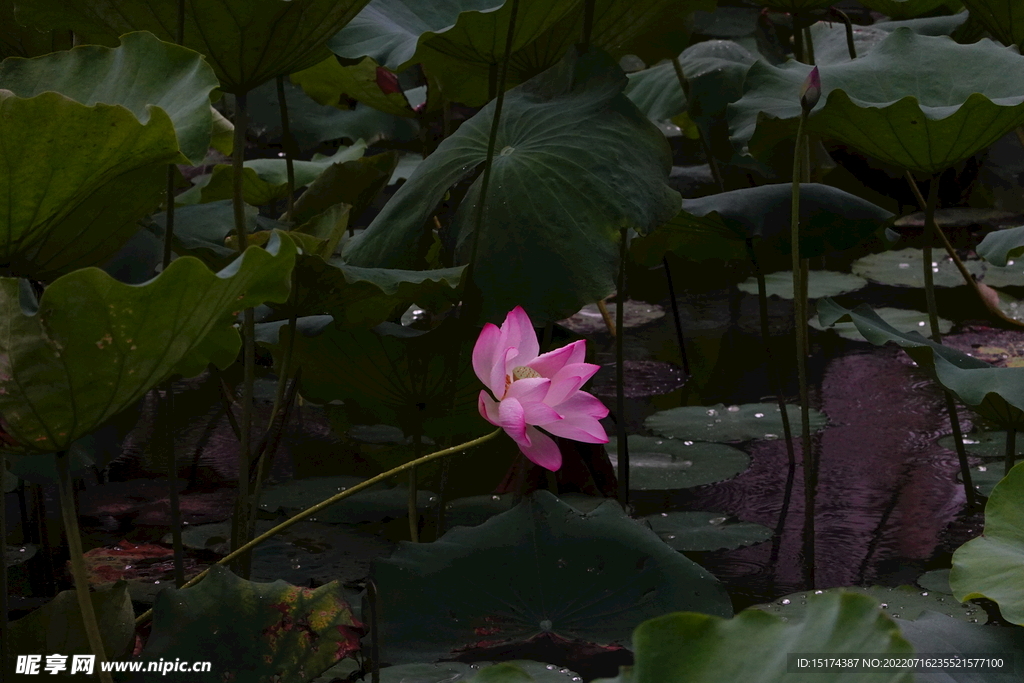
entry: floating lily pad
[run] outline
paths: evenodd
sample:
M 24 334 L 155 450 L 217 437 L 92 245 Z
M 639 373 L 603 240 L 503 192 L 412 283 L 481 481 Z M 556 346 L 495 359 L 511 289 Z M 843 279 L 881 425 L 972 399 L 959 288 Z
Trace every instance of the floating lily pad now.
M 950 568 L 929 571 L 919 577 L 916 583 L 922 588 L 928 591 L 952 595 L 952 589 L 949 583 Z
M 722 513 L 699 511 L 689 511 L 654 514 L 644 517 L 651 525 L 653 530 L 670 546 L 681 552 L 694 551 L 710 551 L 736 548 L 762 542 L 771 538 L 772 530 L 760 524 L 738 521 Z
M 319 512 L 315 517 L 316 521 L 327 523 L 357 523 L 405 517 L 407 513 L 408 488 L 403 486 L 392 487 L 382 483 L 347 498 Z M 261 497 L 260 507 L 267 512 L 281 511 L 288 515 L 292 515 L 316 504 L 363 481 L 363 478 L 343 476 L 296 479 L 280 484 L 266 487 Z M 417 508 L 421 511 L 427 510 L 436 499 L 436 494 L 423 490 L 417 490 Z
M 36 545 L 27 544 L 18 546 L 5 546 L 5 563 L 8 568 L 25 562 L 35 555 L 38 549 Z
M 578 334 L 583 335 L 598 333 L 607 333 L 608 329 L 603 317 L 596 304 L 589 304 L 572 316 L 557 323 Z M 664 317 L 665 311 L 661 306 L 637 301 L 630 299 L 623 303 L 623 328 L 630 328 L 637 327 Z M 610 302 L 606 306 L 614 322 L 616 314 L 616 304 Z
M 298 681 L 312 679 L 344 657 L 349 656 L 358 650 L 363 625 L 354 617 L 339 583 L 333 582 L 315 589 L 295 587 L 282 581 L 259 583 L 243 580 L 220 566 L 214 566 L 206 578 L 191 588 L 160 593 L 154 605 L 152 631 L 140 658 L 144 661 L 184 659 L 211 661 L 213 669 L 230 679 L 241 681 Z
M 808 281 L 808 298 L 815 299 L 827 296 L 835 296 L 859 290 L 867 285 L 867 281 L 862 278 L 852 274 L 829 271 L 810 270 Z M 765 278 L 766 295 L 779 297 L 785 299 L 793 299 L 793 285 L 792 270 L 767 274 Z M 738 285 L 739 290 L 754 295 L 758 295 L 758 285 L 756 277 L 751 277 Z
M 985 458 L 996 458 L 1001 459 L 1005 458 L 1006 438 L 1006 431 L 988 431 L 963 434 L 963 442 L 968 455 Z M 939 439 L 938 444 L 951 451 L 955 451 L 955 445 L 952 435 L 948 435 Z M 1024 457 L 1024 435 L 1019 435 L 1015 441 L 1017 459 Z
M 971 478 L 975 491 L 988 498 L 996 485 L 1003 479 L 1005 469 L 1003 463 L 994 463 L 971 468 Z M 957 480 L 962 482 L 962 478 L 958 473 Z
M 808 118 L 807 130 L 851 146 L 883 162 L 924 174 L 935 174 L 983 150 L 1024 121 L 1024 58 L 984 39 L 971 45 L 959 44 L 947 37 L 922 36 L 905 27 L 894 30 L 863 58 L 820 67 L 821 99 Z M 735 145 L 747 147 L 753 156 L 760 158 L 781 142 L 792 138 L 801 113 L 800 90 L 812 66 L 791 61 L 777 67 L 759 61 L 750 68 L 745 95 L 729 107 L 730 127 Z
M 131 600 L 151 604 L 158 593 L 169 586 L 174 587 L 174 573 L 173 550 L 168 546 L 146 543 L 138 544 L 123 540 L 115 546 L 96 548 L 83 553 L 90 585 L 97 589 L 108 588 L 118 581 L 125 581 Z M 206 567 L 187 557 L 184 561 L 185 578 L 190 579 Z
M 616 683 L 665 683 L 669 681 L 686 681 L 690 683 L 775 683 L 802 678 L 790 673 L 788 653 L 816 653 L 828 657 L 869 653 L 876 657 L 910 655 L 914 649 L 900 635 L 897 626 L 877 609 L 873 601 L 862 595 L 839 592 L 813 597 L 806 609 L 806 618 L 802 621 L 788 620 L 753 609 L 746 609 L 731 620 L 700 614 L 669 614 L 646 622 L 637 629 L 633 638 L 635 665 Z M 910 683 L 910 674 L 885 670 L 856 673 L 820 673 L 808 675 L 808 680 L 836 683 L 851 681 L 862 683 Z
M 911 331 L 926 332 L 930 330 L 927 313 L 916 311 L 884 307 L 874 310 L 880 317 L 896 329 L 907 332 Z M 836 323 L 830 327 L 823 326 L 816 318 L 812 318 L 808 323 L 813 328 L 824 331 L 831 329 L 837 332 L 841 337 L 855 341 L 866 341 L 853 322 Z M 939 317 L 939 327 L 942 334 L 948 333 L 952 328 L 952 322 Z
M 445 507 L 445 518 L 446 528 L 451 528 L 457 526 L 475 526 L 481 524 L 496 515 L 510 510 L 515 505 L 515 496 L 511 494 L 491 494 L 458 498 L 447 503 Z
M 738 442 L 759 439 L 772 439 L 781 438 L 783 434 L 781 415 L 777 404 L 760 403 L 726 406 L 719 404 L 712 406 L 686 406 L 658 412 L 645 420 L 645 427 L 672 439 L 683 439 L 695 441 L 726 442 Z M 794 435 L 801 432 L 800 407 L 787 404 L 787 413 Z M 827 423 L 827 418 L 820 412 L 812 409 L 809 414 L 812 432 L 822 429 Z
M 673 439 L 664 439 L 634 435 L 629 437 L 630 488 L 634 490 L 670 490 L 694 487 L 728 479 L 747 469 L 750 459 L 747 454 L 735 448 L 721 444 Z M 614 439 L 606 446 L 613 468 L 618 466 L 617 452 Z
M 913 621 L 927 611 L 938 612 L 968 623 L 986 623 L 988 618 L 983 608 L 973 604 L 963 604 L 950 596 L 937 592 L 922 590 L 916 586 L 905 585 L 897 587 L 874 586 L 868 587 L 845 587 L 790 594 L 767 604 L 754 606 L 758 609 L 785 617 L 793 621 L 802 620 L 807 612 L 809 601 L 823 593 L 857 593 L 871 598 L 890 617 Z
M 476 527 L 456 527 L 432 544 L 404 544 L 388 559 L 376 562 L 372 573 L 380 591 L 381 658 L 400 664 L 448 657 L 475 648 L 521 642 L 542 634 L 603 645 L 627 643 L 633 628 L 650 616 L 676 610 L 692 610 L 725 616 L 731 614 L 730 598 L 710 574 L 663 543 L 653 532 L 629 518 L 615 502 L 607 501 L 590 514 L 582 514 L 546 491 L 537 491 L 515 508 Z
M 977 254 L 996 266 L 1004 266 L 1013 265 L 1012 259 L 1024 255 L 1024 226 L 1021 226 L 992 231 L 985 236 L 977 247 Z
M 380 669 L 380 683 L 470 683 L 478 679 L 473 678 L 494 665 L 490 662 L 480 662 L 466 663 L 453 661 L 449 662 L 407 664 Z M 527 678 L 510 678 L 509 681 L 533 681 L 537 683 L 564 683 L 568 681 L 580 681 L 579 676 L 567 668 L 527 660 L 513 660 L 501 664 L 513 666 L 526 674 Z
M 669 363 L 654 361 L 624 360 L 624 397 L 635 398 L 667 394 L 683 386 L 687 378 L 680 367 Z M 595 395 L 606 399 L 615 397 L 617 391 L 616 368 L 614 363 L 602 367 L 594 377 L 591 391 Z
M 922 251 L 914 248 L 888 251 L 863 257 L 852 264 L 851 269 L 854 274 L 876 283 L 893 286 L 912 287 L 924 287 Z M 933 252 L 933 280 L 936 287 L 956 287 L 966 285 L 962 276 L 951 260 L 941 252 Z M 984 265 L 978 260 L 969 260 L 964 263 L 970 273 L 980 277 L 984 271 Z
M 987 598 L 998 603 L 1003 619 L 1024 626 L 1024 512 L 1024 462 L 1013 467 L 1008 475 L 993 489 L 985 508 L 985 526 L 982 536 L 972 539 L 955 551 L 952 560 L 950 584 L 957 599 Z
M 1024 634 L 1021 629 L 1001 628 L 968 623 L 936 612 L 927 611 L 913 621 L 896 619 L 901 635 L 914 646 L 915 654 L 939 654 L 943 657 L 959 657 L 963 658 L 990 657 L 1004 660 L 1004 667 L 999 670 L 962 667 L 951 667 L 941 670 L 919 671 L 914 674 L 914 683 L 1018 683 L 1024 673 Z

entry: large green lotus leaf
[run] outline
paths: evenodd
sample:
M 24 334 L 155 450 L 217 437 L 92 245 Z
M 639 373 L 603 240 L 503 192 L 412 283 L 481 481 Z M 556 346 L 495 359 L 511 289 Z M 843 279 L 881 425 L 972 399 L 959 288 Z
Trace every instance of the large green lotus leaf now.
M 789 653 L 803 653 L 834 657 L 863 653 L 875 656 L 912 654 L 912 647 L 901 637 L 898 626 L 878 609 L 876 602 L 865 596 L 842 592 L 813 596 L 809 602 L 805 619 L 791 622 L 755 609 L 745 610 L 732 619 L 689 613 L 664 615 L 641 624 L 633 634 L 635 662 L 630 680 L 634 683 L 664 683 L 668 681 L 684 681 L 695 683 L 778 683 L 791 680 L 804 680 L 829 683 L 912 683 L 912 674 L 902 671 L 831 672 L 818 674 L 806 673 L 795 676 L 788 673 Z
M 0 85 L 22 98 L 30 98 L 49 91 L 57 92 L 79 103 L 90 107 L 97 104 L 120 105 L 131 112 L 143 125 L 148 122 L 155 108 L 162 109 L 171 120 L 182 155 L 192 164 L 200 164 L 210 146 L 213 118 L 208 96 L 218 85 L 215 75 L 201 55 L 172 43 L 160 41 L 150 33 L 139 32 L 121 36 L 121 47 L 111 48 L 89 45 L 28 60 L 9 60 L 0 65 Z
M 865 256 L 852 263 L 851 270 L 854 274 L 876 283 L 893 286 L 924 288 L 922 250 L 914 248 L 898 249 Z M 934 253 L 932 270 L 934 285 L 938 287 L 958 287 L 966 284 L 963 277 L 950 258 Z M 984 271 L 984 265 L 978 260 L 967 260 L 965 265 L 970 273 L 980 277 Z
M 521 642 L 541 635 L 607 645 L 627 643 L 631 629 L 650 616 L 674 610 L 691 610 L 723 616 L 731 615 L 730 599 L 720 585 L 708 572 L 667 546 L 654 533 L 629 517 L 611 500 L 584 515 L 546 491 L 537 491 L 515 508 L 475 527 L 456 527 L 432 544 L 402 544 L 395 554 L 374 564 L 372 575 L 380 590 L 382 658 L 399 663 L 447 658 L 472 647 Z
M 13 0 L 0 0 L 0 60 L 10 57 L 34 57 L 53 52 L 70 49 L 72 45 L 72 37 L 66 32 L 41 31 L 20 25 L 15 19 Z
M 734 405 L 727 407 L 722 404 L 711 406 L 685 406 L 657 412 L 645 420 L 645 427 L 671 439 L 718 442 L 739 442 L 758 439 L 779 439 L 783 433 L 781 414 L 777 404 L 759 403 L 755 404 Z M 812 432 L 822 429 L 828 422 L 824 414 L 812 409 L 810 413 L 810 427 Z M 800 433 L 800 410 L 798 406 L 787 405 L 787 413 L 794 433 Z
M 1011 260 L 1024 254 L 1024 226 L 992 231 L 986 235 L 976 248 L 979 256 L 999 267 L 1005 267 L 1012 264 Z
M 299 226 L 333 206 L 343 203 L 351 206 L 351 217 L 357 220 L 386 186 L 398 163 L 398 153 L 391 151 L 384 153 L 330 165 L 296 200 L 291 217 Z
M 28 615 L 10 623 L 9 641 L 11 653 L 20 655 L 57 653 L 67 656 L 68 669 L 59 675 L 46 677 L 62 680 L 75 680 L 80 676 L 70 674 L 71 655 L 92 653 L 81 615 L 76 591 L 69 590 L 58 593 L 52 600 Z M 126 582 L 119 582 L 110 587 L 90 593 L 106 655 L 110 660 L 125 659 L 130 653 L 135 640 L 134 613 Z M 8 680 L 17 680 L 23 677 L 11 674 Z M 9 656 L 13 666 L 15 657 Z
M 814 299 L 830 296 L 835 296 L 859 290 L 867 285 L 867 281 L 862 278 L 852 274 L 830 271 L 811 270 L 808 276 L 808 298 Z M 767 274 L 765 278 L 765 288 L 768 296 L 775 296 L 785 299 L 793 299 L 793 283 L 792 270 Z M 751 277 L 738 285 L 739 290 L 749 294 L 757 295 L 758 291 L 757 277 Z
M 421 271 L 375 268 L 361 268 L 347 265 L 338 259 L 327 261 L 317 256 L 299 257 L 296 268 L 297 285 L 295 295 L 288 305 L 294 305 L 300 316 L 323 314 L 333 314 L 336 328 L 370 328 L 384 322 L 414 303 L 425 305 L 426 301 L 444 300 L 455 304 L 461 291 L 465 267 Z
M 813 600 L 815 595 L 834 593 L 858 593 L 871 598 L 889 617 L 913 620 L 929 611 L 941 613 L 967 623 L 986 623 L 988 614 L 976 604 L 962 604 L 946 594 L 923 591 L 916 586 L 904 585 L 898 587 L 876 586 L 867 587 L 840 587 L 819 591 L 794 593 L 777 599 L 769 603 L 756 606 L 756 608 L 797 621 L 805 617 L 809 607 L 809 601 Z
M 729 479 L 746 470 L 751 459 L 745 452 L 723 444 L 665 439 L 633 435 L 628 437 L 630 464 L 630 489 L 635 490 L 670 490 L 694 487 Z M 606 446 L 613 466 L 618 466 L 617 450 L 613 441 Z
M 862 0 L 862 4 L 868 8 L 886 15 L 895 20 L 903 20 L 915 18 L 949 4 L 949 0 Z M 817 58 L 817 49 L 815 54 Z
M 408 489 L 404 487 L 394 487 L 381 484 L 357 494 L 325 509 L 316 515 L 316 520 L 325 523 L 357 523 L 404 517 L 407 513 Z M 261 497 L 260 507 L 269 512 L 282 511 L 289 516 L 306 509 L 363 481 L 363 478 L 341 476 L 298 479 L 267 487 Z M 417 507 L 425 511 L 436 498 L 430 491 L 417 490 Z
M 287 163 L 285 159 L 255 159 L 244 162 L 243 195 L 245 202 L 252 205 L 263 206 L 287 197 L 288 192 Z M 217 164 L 211 173 L 194 178 L 195 187 L 177 197 L 176 202 L 184 204 L 194 203 L 197 199 L 202 203 L 230 199 L 233 192 L 233 168 L 226 164 Z M 332 166 L 361 159 L 367 145 L 361 140 L 349 147 L 342 147 L 333 156 L 315 155 L 311 161 L 295 160 L 293 164 L 296 189 L 310 185 Z M 198 188 L 199 198 L 195 197 Z
M 326 41 L 359 13 L 368 0 L 187 0 L 185 4 L 184 46 L 203 54 L 214 69 L 224 90 L 235 93 L 245 92 L 277 76 L 283 76 L 312 66 L 329 56 Z M 39 28 L 74 31 L 82 42 L 109 44 L 122 34 L 134 31 L 149 31 L 166 40 L 175 40 L 179 2 L 175 0 L 15 0 L 16 16 L 22 23 Z
M 772 537 L 772 530 L 759 524 L 734 520 L 722 513 L 699 511 L 686 511 L 655 514 L 644 517 L 650 523 L 653 530 L 667 543 L 680 552 L 699 551 L 711 551 L 736 548 L 762 542 Z
M 827 8 L 833 3 L 828 0 L 756 0 L 757 4 L 777 11 L 790 13 L 795 12 L 802 12 Z
M 514 660 L 495 665 L 485 662 L 466 663 L 454 661 L 431 663 L 418 663 L 387 667 L 380 670 L 380 683 L 498 683 L 509 682 L 564 683 L 581 680 L 577 674 L 566 668 L 528 660 Z
M 7 59 L 0 68 L 0 113 L 6 123 L 0 132 L 0 148 L 8 164 L 3 179 L 0 231 L 6 233 L 0 259 L 8 273 L 47 280 L 76 268 L 104 263 L 136 232 L 136 221 L 159 205 L 166 183 L 166 163 L 186 160 L 181 152 L 203 155 L 210 138 L 211 121 L 208 94 L 217 84 L 210 71 L 196 53 L 158 41 L 146 34 L 125 35 L 125 45 L 115 49 L 88 46 L 31 60 Z M 173 99 L 164 95 L 165 89 L 174 92 Z M 48 92 L 63 87 L 68 93 Z
M 764 252 L 789 255 L 790 249 L 792 184 L 785 183 L 746 188 L 693 199 L 682 199 L 682 209 L 670 220 L 646 236 L 633 240 L 630 253 L 638 263 L 649 267 L 659 264 L 666 253 L 670 251 L 694 260 L 716 259 L 729 260 L 750 259 L 745 240 L 754 238 L 756 247 Z M 829 251 L 847 249 L 878 233 L 884 223 L 893 217 L 892 213 L 845 191 L 825 185 L 810 183 L 801 185 L 800 208 L 801 254 L 807 257 L 819 256 Z
M 288 238 L 275 237 L 267 250 L 252 248 L 221 273 L 212 273 L 197 258 L 178 258 L 158 277 L 140 286 L 121 284 L 99 269 L 83 269 L 62 277 L 47 287 L 37 304 L 27 282 L 0 278 L 0 308 L 4 322 L 0 335 L 0 408 L 5 428 L 27 452 L 44 453 L 65 450 L 75 441 L 139 400 L 150 389 L 173 373 L 194 376 L 212 362 L 222 368 L 234 362 L 241 342 L 232 322 L 238 310 L 267 301 L 282 301 L 287 297 L 296 248 Z
M 838 322 L 852 322 L 867 341 L 880 346 L 890 342 L 896 343 L 925 371 L 982 416 L 1004 427 L 1024 428 L 1024 392 L 1020 385 L 1023 368 L 996 368 L 983 361 L 927 339 L 916 331 L 901 332 L 881 318 L 867 305 L 862 304 L 851 311 L 826 298 L 819 301 L 817 307 L 819 322 L 824 326 L 830 326 Z
M 674 68 L 670 62 L 665 62 L 628 76 L 630 81 L 624 93 L 652 120 L 666 120 L 686 110 L 687 103 Z M 735 42 L 726 40 L 709 40 L 690 46 L 679 55 L 679 62 L 688 81 L 710 74 L 718 74 L 737 65 L 745 71 L 756 59 L 747 49 Z
M 1024 462 L 1013 467 L 1005 478 L 994 488 L 985 508 L 985 525 L 983 534 L 960 547 L 953 555 L 950 582 L 955 598 L 962 601 L 977 598 L 988 598 L 998 603 L 1003 619 L 1024 626 Z
M 579 58 L 571 51 L 560 64 L 507 93 L 497 137 L 493 171 L 479 237 L 474 230 L 482 178 L 476 178 L 456 212 L 453 228 L 458 238 L 458 263 L 464 263 L 471 257 L 473 239 L 478 239 L 474 278 L 483 294 L 485 320 L 501 320 L 515 305 L 523 305 L 537 326 L 566 317 L 612 292 L 617 269 L 620 227 L 632 227 L 643 233 L 666 221 L 678 210 L 678 195 L 666 185 L 672 159 L 663 135 L 620 93 L 627 80 L 621 70 L 603 53 L 593 51 Z M 365 231 L 348 243 L 342 255 L 350 264 L 364 267 L 415 268 L 423 261 L 424 225 L 447 190 L 485 162 L 489 128 L 494 109 L 493 102 L 469 119 L 424 161 Z
M 362 625 L 353 615 L 338 581 L 313 589 L 296 587 L 282 581 L 255 583 L 239 578 L 220 565 L 211 567 L 210 574 L 196 586 L 181 590 L 167 590 L 158 595 L 154 604 L 152 633 L 140 658 L 145 661 L 184 659 L 210 661 L 214 670 L 238 683 L 310 681 L 340 659 L 358 651 Z
M 904 638 L 911 643 L 916 653 L 942 653 L 942 657 L 984 657 L 1003 658 L 1007 668 L 1000 671 L 975 669 L 964 667 L 952 667 L 939 671 L 915 672 L 915 683 L 1017 683 L 1024 674 L 1024 633 L 1021 629 L 989 627 L 968 623 L 941 613 L 928 611 L 914 620 L 895 619 Z M 1013 656 L 1007 661 L 1007 655 Z
M 822 98 L 809 117 L 808 130 L 851 146 L 879 160 L 920 173 L 935 174 L 983 150 L 1024 121 L 1024 58 L 987 40 L 964 46 L 947 37 L 920 36 L 906 27 L 892 32 L 866 56 L 848 62 L 820 66 Z M 745 95 L 729 107 L 730 127 L 734 142 L 759 158 L 780 142 L 793 136 L 801 110 L 800 91 L 811 66 L 791 61 L 777 68 L 760 61 L 750 68 Z
M 1015 45 L 1019 48 L 1024 47 L 1024 6 L 1014 0 L 962 0 L 965 7 L 969 10 L 971 17 L 978 21 L 994 36 L 1006 45 Z
M 928 314 L 923 312 L 887 307 L 883 307 L 873 310 L 876 314 L 894 328 L 905 332 L 914 331 L 927 331 L 929 323 Z M 807 321 L 811 327 L 822 331 L 832 329 L 841 337 L 855 341 L 867 341 L 853 322 L 838 322 L 829 327 L 824 326 L 814 318 Z M 940 334 L 946 334 L 952 329 L 952 322 L 942 318 L 938 319 Z

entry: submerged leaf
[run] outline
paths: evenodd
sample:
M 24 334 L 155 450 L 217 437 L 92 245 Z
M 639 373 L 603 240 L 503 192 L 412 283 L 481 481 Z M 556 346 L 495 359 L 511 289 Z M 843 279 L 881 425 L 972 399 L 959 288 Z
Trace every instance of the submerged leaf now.
M 719 404 L 712 406 L 686 406 L 657 412 L 645 420 L 645 427 L 672 439 L 683 439 L 695 441 L 726 442 L 737 442 L 760 439 L 774 439 L 781 438 L 783 431 L 781 412 L 776 404 L 761 403 L 730 406 Z M 800 410 L 798 406 L 787 405 L 786 410 L 794 434 L 800 433 Z M 810 413 L 810 428 L 812 432 L 822 429 L 827 424 L 827 418 L 821 413 L 812 409 Z
M 694 487 L 724 480 L 733 477 L 747 469 L 751 458 L 745 453 L 735 448 L 721 444 L 649 437 L 632 435 L 628 439 L 630 463 L 630 489 L 635 490 L 670 490 Z M 607 445 L 611 462 L 614 468 L 618 465 L 617 450 L 613 441 Z

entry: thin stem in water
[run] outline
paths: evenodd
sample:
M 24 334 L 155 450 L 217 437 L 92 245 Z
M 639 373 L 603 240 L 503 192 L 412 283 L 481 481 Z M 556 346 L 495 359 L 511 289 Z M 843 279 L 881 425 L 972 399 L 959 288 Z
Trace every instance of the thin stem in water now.
M 293 219 L 295 184 L 294 159 L 294 142 L 290 128 L 289 116 L 284 81 L 284 76 L 277 76 L 276 80 L 278 101 L 282 126 L 282 144 L 285 156 L 287 181 L 287 215 Z
M 1015 444 L 1016 440 L 1016 428 L 1011 426 L 1006 432 L 1005 461 L 1004 476 L 1007 476 L 1014 465 L 1015 461 L 1015 452 L 1016 448 Z
M 112 678 L 109 672 L 104 669 L 103 664 L 107 661 L 100 631 L 91 597 L 78 522 L 78 515 L 75 504 L 70 473 L 70 455 L 66 450 L 56 454 L 56 462 L 58 473 L 58 491 L 62 516 L 69 549 L 71 571 L 74 581 L 76 594 L 90 648 L 96 657 L 96 669 L 101 683 L 112 683 Z
M 669 293 L 670 301 L 677 340 L 680 352 L 683 371 L 686 377 L 690 376 L 690 368 L 687 355 L 684 336 L 678 304 L 674 287 L 670 268 L 667 257 L 663 257 L 662 265 L 666 275 L 666 280 Z
M 725 192 L 725 187 L 724 180 L 716 160 L 711 151 L 710 146 L 704 136 L 703 131 L 697 126 L 698 137 L 698 141 L 707 160 L 711 174 L 716 183 L 720 192 Z M 686 77 L 678 57 L 673 57 L 672 62 L 680 87 L 686 99 L 687 112 L 689 112 L 691 103 L 689 82 Z
M 618 469 L 618 501 L 625 509 L 629 502 L 629 456 L 626 429 L 624 391 L 624 362 L 623 335 L 625 288 L 625 269 L 627 250 L 627 229 L 623 227 L 620 231 L 620 265 L 618 277 L 616 299 L 616 327 L 617 333 L 615 339 L 616 369 L 616 418 Z

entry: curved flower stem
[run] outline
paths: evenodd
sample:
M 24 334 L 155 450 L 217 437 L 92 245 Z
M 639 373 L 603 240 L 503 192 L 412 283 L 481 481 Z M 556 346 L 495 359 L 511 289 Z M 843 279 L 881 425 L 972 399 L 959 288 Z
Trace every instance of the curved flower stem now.
M 837 16 L 844 25 L 845 29 L 848 52 L 851 60 L 855 60 L 857 56 L 855 43 L 852 24 L 848 15 L 837 7 L 833 7 L 829 9 L 833 15 Z
M 925 200 L 912 173 L 908 170 L 905 174 L 907 181 L 921 208 L 925 213 L 926 249 L 922 254 L 931 333 L 933 341 L 940 342 L 940 332 L 935 308 L 934 285 L 931 267 L 931 234 L 939 236 L 947 253 L 953 260 L 965 281 L 981 296 L 976 283 L 935 221 L 934 216 L 937 201 L 938 177 L 933 178 L 929 192 L 929 199 Z M 970 508 L 976 506 L 976 498 L 964 441 L 955 402 L 950 391 L 943 389 L 947 412 L 949 418 L 967 503 Z
M 613 338 L 617 336 L 617 331 L 615 322 L 608 310 L 605 300 L 599 300 L 596 305 L 600 313 L 609 333 Z
M 814 515 L 815 507 L 815 491 L 817 480 L 817 467 L 811 447 L 809 417 L 809 396 L 807 380 L 807 348 L 806 339 L 807 315 L 806 292 L 804 283 L 805 265 L 800 253 L 799 227 L 800 205 L 800 187 L 804 154 L 805 130 L 808 113 L 806 107 L 801 114 L 798 125 L 793 165 L 791 211 L 791 254 L 794 288 L 794 332 L 796 343 L 796 358 L 801 410 L 801 448 L 804 470 L 805 510 L 804 551 L 805 570 L 808 589 L 815 586 L 815 569 L 814 565 L 815 545 Z
M 419 542 L 419 516 L 417 506 L 417 467 L 411 467 L 408 473 L 408 498 L 407 503 L 409 522 L 410 540 L 415 543 Z M 422 435 L 418 428 L 416 432 L 413 436 L 414 456 L 414 460 L 419 459 L 422 451 Z
M 629 501 L 629 462 L 628 443 L 626 431 L 624 391 L 624 363 L 623 336 L 625 288 L 625 268 L 627 248 L 627 229 L 623 227 L 620 231 L 620 262 L 616 298 L 616 327 L 617 333 L 615 339 L 616 369 L 616 419 L 618 466 L 618 501 L 625 509 Z
M 368 479 L 328 498 L 295 515 L 233 551 L 220 560 L 215 564 L 225 565 L 270 538 L 282 532 L 297 523 L 336 503 L 392 477 L 437 459 L 467 450 L 487 442 L 501 434 L 503 430 L 499 428 L 485 435 L 473 440 L 423 456 Z M 205 570 L 188 581 L 182 588 L 188 588 L 199 582 L 208 574 L 209 570 Z M 151 609 L 136 618 L 136 625 L 144 623 L 153 615 Z
M 56 453 L 56 462 L 58 473 L 58 489 L 60 504 L 69 550 L 71 569 L 74 581 L 76 594 L 90 648 L 96 657 L 96 669 L 101 683 L 112 683 L 112 677 L 102 666 L 106 661 L 101 633 L 97 622 L 89 586 L 78 524 L 70 473 L 69 455 L 67 451 Z
M 1007 476 L 1014 465 L 1015 461 L 1015 457 L 1016 427 L 1011 427 L 1006 431 L 1005 461 L 1004 476 Z

